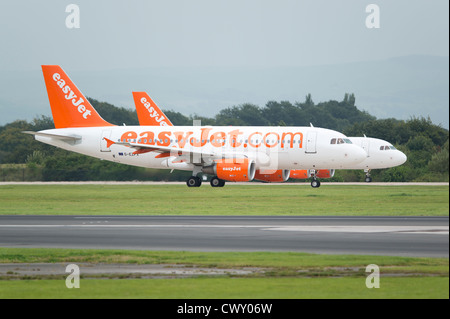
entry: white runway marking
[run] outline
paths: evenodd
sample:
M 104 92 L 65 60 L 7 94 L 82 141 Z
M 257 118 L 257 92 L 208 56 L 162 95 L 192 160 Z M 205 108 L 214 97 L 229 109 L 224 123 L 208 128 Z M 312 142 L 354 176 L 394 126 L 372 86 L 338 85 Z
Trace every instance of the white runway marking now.
M 449 226 L 283 226 L 281 227 L 268 228 L 267 230 L 288 231 L 297 231 L 304 232 L 308 231 L 319 232 L 334 232 L 357 233 L 397 233 L 420 234 L 436 234 L 449 235 Z
M 254 225 L 207 225 L 185 224 L 162 225 L 136 224 L 110 225 L 112 224 L 91 224 L 69 225 L 59 224 L 37 225 L 0 225 L 0 228 L 248 228 L 259 229 L 269 231 L 286 231 L 309 232 L 366 233 L 389 233 L 424 234 L 449 235 L 449 226 L 286 226 Z

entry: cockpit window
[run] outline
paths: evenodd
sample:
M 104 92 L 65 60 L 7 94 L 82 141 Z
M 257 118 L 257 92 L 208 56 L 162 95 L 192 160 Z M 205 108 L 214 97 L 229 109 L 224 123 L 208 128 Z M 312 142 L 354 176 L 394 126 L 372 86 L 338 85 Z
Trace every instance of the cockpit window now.
M 332 138 L 330 144 L 342 144 L 346 143 L 348 144 L 352 144 L 351 140 L 346 138 Z
M 387 146 L 380 146 L 380 150 L 395 150 L 397 149 L 393 146 L 385 145 Z

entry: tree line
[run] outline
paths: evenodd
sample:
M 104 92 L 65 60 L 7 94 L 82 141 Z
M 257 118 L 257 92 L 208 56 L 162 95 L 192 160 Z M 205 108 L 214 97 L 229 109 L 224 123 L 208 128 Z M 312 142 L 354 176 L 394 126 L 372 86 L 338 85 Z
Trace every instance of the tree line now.
M 364 136 L 379 138 L 389 141 L 408 156 L 407 162 L 401 166 L 393 168 L 373 171 L 372 176 L 375 181 L 449 181 L 449 131 L 432 123 L 429 118 L 412 118 L 408 120 L 388 119 L 379 119 L 355 107 L 355 95 L 346 93 L 342 101 L 332 100 L 315 104 L 310 94 L 305 97 L 305 101 L 292 103 L 288 101 L 268 101 L 263 107 L 247 103 L 223 109 L 213 117 L 205 117 L 195 114 L 187 116 L 173 110 L 163 110 L 174 125 L 192 125 L 194 120 L 200 120 L 203 125 L 230 126 L 307 126 L 312 125 L 339 131 L 348 136 Z M 36 131 L 54 128 L 52 117 L 42 115 L 30 121 L 20 120 L 0 126 L 0 180 L 44 180 L 48 181 L 107 180 L 186 180 L 190 172 L 147 169 L 109 162 L 70 152 L 35 141 L 33 137 L 21 131 Z M 136 111 L 88 98 L 92 105 L 105 120 L 115 125 L 139 125 Z M 346 170 L 337 172 L 332 180 L 337 181 L 362 181 L 365 174 L 361 171 Z

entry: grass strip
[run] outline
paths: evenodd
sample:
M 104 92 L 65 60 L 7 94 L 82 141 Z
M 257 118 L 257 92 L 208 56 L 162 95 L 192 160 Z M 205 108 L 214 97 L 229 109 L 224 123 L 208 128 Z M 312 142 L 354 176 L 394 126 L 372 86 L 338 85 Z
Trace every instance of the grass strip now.
M 449 186 L 407 186 L 327 185 L 323 185 L 319 190 L 303 185 L 276 185 L 258 186 L 250 185 L 228 185 L 223 188 L 213 188 L 206 185 L 199 188 L 189 188 L 183 185 L 0 185 L 0 214 L 103 215 L 270 215 L 309 215 L 396 216 L 449 216 Z
M 87 280 L 81 280 L 79 289 L 67 289 L 64 280 L 44 280 L 4 281 L 0 282 L 0 299 L 24 299 L 28 298 L 39 299 L 69 299 L 122 298 L 195 299 L 305 299 L 313 298 L 318 299 L 443 299 L 449 299 L 449 277 L 413 277 L 380 277 L 380 288 L 367 289 L 364 278 L 290 278 L 196 278 L 174 279 L 151 279 L 105 280 L 101 279 Z
M 174 264 L 204 267 L 229 268 L 259 267 L 273 270 L 275 275 L 284 272 L 291 274 L 297 272 L 307 270 L 323 271 L 332 268 L 364 269 L 368 264 L 377 264 L 384 273 L 421 274 L 448 276 L 449 268 L 449 258 L 402 257 L 390 256 L 340 255 L 328 255 L 291 252 L 204 252 L 170 251 L 115 250 L 39 248 L 0 248 L 0 263 L 113 263 L 136 264 Z

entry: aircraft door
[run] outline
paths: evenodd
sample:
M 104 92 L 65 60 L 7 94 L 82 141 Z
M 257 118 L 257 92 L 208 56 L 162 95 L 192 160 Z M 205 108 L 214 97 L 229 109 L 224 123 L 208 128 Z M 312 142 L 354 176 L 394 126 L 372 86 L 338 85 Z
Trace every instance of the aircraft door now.
M 309 131 L 307 134 L 306 144 L 305 153 L 316 153 L 317 132 L 315 131 Z
M 370 155 L 369 151 L 370 147 L 370 140 L 366 138 L 364 138 L 363 140 L 362 138 L 361 146 L 365 151 L 367 153 L 367 157 L 371 156 Z

